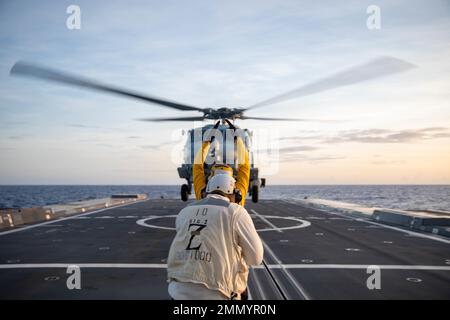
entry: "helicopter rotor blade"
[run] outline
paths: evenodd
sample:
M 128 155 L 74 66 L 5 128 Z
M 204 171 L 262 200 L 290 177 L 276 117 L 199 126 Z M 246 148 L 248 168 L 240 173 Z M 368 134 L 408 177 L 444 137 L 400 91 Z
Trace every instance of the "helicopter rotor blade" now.
M 293 118 L 282 118 L 262 117 L 256 117 L 248 116 L 250 117 L 244 116 L 242 116 L 236 119 L 247 120 L 254 120 L 273 121 L 291 121 L 310 122 L 338 122 L 334 120 L 309 119 Z
M 131 90 L 125 89 L 110 85 L 101 83 L 90 79 L 67 73 L 41 66 L 21 61 L 17 61 L 10 71 L 10 75 L 24 76 L 46 80 L 89 89 L 111 93 L 161 105 L 167 107 L 184 111 L 204 111 L 204 109 L 175 102 L 163 99 L 142 94 Z
M 416 67 L 415 65 L 400 59 L 392 57 L 380 57 L 361 65 L 352 67 L 346 70 L 334 74 L 322 79 L 302 86 L 288 92 L 260 102 L 245 109 L 248 110 L 277 103 L 284 101 L 309 95 L 336 88 L 355 84 L 361 82 L 397 73 L 403 72 Z
M 204 117 L 200 117 L 196 116 L 198 117 L 183 117 L 165 118 L 147 118 L 135 119 L 139 121 L 157 122 L 161 122 L 178 121 L 202 121 L 206 119 Z

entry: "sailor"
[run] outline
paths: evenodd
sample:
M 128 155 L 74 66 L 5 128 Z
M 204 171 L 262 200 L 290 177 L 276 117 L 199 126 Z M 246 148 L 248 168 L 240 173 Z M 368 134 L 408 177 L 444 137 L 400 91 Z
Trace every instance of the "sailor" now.
M 215 174 L 222 173 L 227 173 L 234 177 L 234 171 L 232 167 L 226 164 L 214 164 L 211 168 L 211 174 L 207 177 L 204 170 L 204 164 L 214 138 L 213 136 L 209 139 L 207 138 L 202 144 L 201 148 L 195 156 L 193 167 L 193 179 L 195 195 L 197 200 L 204 198 L 206 194 L 206 186 L 209 178 Z M 249 154 L 242 139 L 239 135 L 236 139 L 236 151 L 237 155 L 236 159 L 238 159 L 236 177 L 236 189 L 234 190 L 236 202 L 244 207 L 247 192 L 249 187 L 250 171 Z M 213 128 L 217 129 L 217 125 Z
M 212 300 L 241 299 L 241 295 L 246 291 L 248 277 L 249 265 L 261 265 L 263 254 L 263 247 L 252 220 L 245 208 L 234 202 L 235 179 L 230 174 L 215 174 L 209 181 L 206 188 L 207 196 L 203 199 L 195 202 L 182 209 L 176 219 L 176 235 L 171 245 L 168 258 L 168 292 L 173 299 Z

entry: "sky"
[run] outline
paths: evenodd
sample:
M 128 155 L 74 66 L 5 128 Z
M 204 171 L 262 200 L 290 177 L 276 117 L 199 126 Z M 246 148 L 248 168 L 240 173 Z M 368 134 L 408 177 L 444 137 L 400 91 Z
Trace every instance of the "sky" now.
M 247 116 L 290 117 L 335 120 L 331 122 L 268 122 L 238 119 L 237 124 L 254 131 L 254 135 L 279 147 L 277 162 L 256 162 L 268 184 L 450 184 L 450 4 L 449 0 L 331 1 L 75 1 L 18 1 L 0 0 L 0 184 L 182 184 L 176 170 L 181 160 L 177 156 L 186 130 L 201 126 L 202 122 L 164 123 L 138 122 L 136 118 L 194 116 L 195 112 L 183 112 L 118 97 L 8 75 L 16 60 L 26 60 L 172 100 L 201 107 L 245 107 L 329 75 L 380 56 L 392 56 L 413 64 L 417 67 L 406 72 L 279 103 L 249 111 Z M 67 7 L 74 4 L 81 8 L 81 29 L 72 31 L 66 27 Z M 367 29 L 367 8 L 370 4 L 380 7 L 380 29 Z

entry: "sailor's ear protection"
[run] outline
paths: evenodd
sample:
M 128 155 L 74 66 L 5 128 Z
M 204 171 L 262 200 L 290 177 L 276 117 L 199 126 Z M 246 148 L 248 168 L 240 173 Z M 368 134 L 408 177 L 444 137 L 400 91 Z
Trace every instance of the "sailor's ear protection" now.
M 235 199 L 235 203 L 239 203 L 237 204 L 241 203 L 242 199 L 242 195 L 240 190 L 239 189 L 235 189 L 234 192 Z

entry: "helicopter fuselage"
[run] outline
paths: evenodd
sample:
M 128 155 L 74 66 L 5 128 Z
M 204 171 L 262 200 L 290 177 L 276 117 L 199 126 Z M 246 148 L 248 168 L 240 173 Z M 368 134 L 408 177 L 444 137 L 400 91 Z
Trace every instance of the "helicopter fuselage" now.
M 184 149 L 184 158 L 183 163 L 178 169 L 179 177 L 186 180 L 187 184 L 182 186 L 182 200 L 187 199 L 186 194 L 183 198 L 183 192 L 190 194 L 192 189 L 193 179 L 193 166 L 197 153 L 201 151 L 203 141 L 212 141 L 208 154 L 204 163 L 204 170 L 205 176 L 209 176 L 211 168 L 214 164 L 226 164 L 232 167 L 235 175 L 237 174 L 237 170 L 240 162 L 239 156 L 235 153 L 236 147 L 236 141 L 235 137 L 239 137 L 243 140 L 245 148 L 249 155 L 250 167 L 249 192 L 253 199 L 257 199 L 257 197 L 253 197 L 252 193 L 256 193 L 261 184 L 258 172 L 258 168 L 255 167 L 253 153 L 251 149 L 252 136 L 252 132 L 247 129 L 242 129 L 233 125 L 231 128 L 230 124 L 222 124 L 217 127 L 213 125 L 209 125 L 189 130 L 186 135 L 187 137 Z

